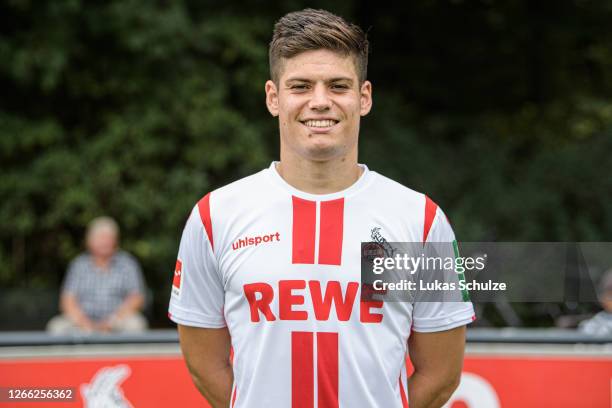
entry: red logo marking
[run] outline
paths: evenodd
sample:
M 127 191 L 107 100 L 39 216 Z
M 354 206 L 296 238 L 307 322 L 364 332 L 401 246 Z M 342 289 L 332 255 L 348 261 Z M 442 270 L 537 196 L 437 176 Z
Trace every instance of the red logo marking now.
M 177 288 L 178 289 L 180 289 L 181 285 L 182 269 L 182 262 L 178 259 L 177 258 L 173 279 L 173 286 Z
M 274 233 L 266 234 L 259 236 L 251 237 L 247 237 L 239 239 L 232 244 L 232 249 L 237 250 L 241 248 L 254 245 L 255 246 L 263 243 L 278 242 L 280 241 L 280 235 L 278 231 Z
M 375 313 L 372 309 L 377 309 L 382 312 L 383 302 L 367 299 L 358 299 L 358 292 L 360 284 L 356 282 L 348 282 L 343 291 L 343 285 L 336 281 L 328 281 L 323 288 L 320 281 L 313 280 L 309 281 L 301 280 L 279 280 L 278 289 L 264 282 L 250 283 L 243 286 L 244 293 L 250 307 L 250 316 L 252 322 L 283 320 L 306 320 L 310 317 L 306 310 L 299 310 L 300 305 L 304 305 L 307 298 L 312 305 L 315 319 L 321 321 L 326 321 L 330 319 L 331 305 L 335 305 L 336 318 L 340 321 L 348 321 L 354 309 L 354 305 L 358 302 L 359 317 L 360 323 L 380 323 L 383 319 L 383 313 Z M 279 304 L 272 310 L 273 301 L 276 296 Z

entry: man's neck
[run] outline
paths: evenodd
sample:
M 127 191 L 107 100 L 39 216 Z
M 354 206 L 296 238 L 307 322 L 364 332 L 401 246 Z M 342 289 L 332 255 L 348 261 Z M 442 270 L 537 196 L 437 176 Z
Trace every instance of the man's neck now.
M 356 158 L 352 160 L 345 158 L 342 160 L 318 161 L 298 160 L 291 160 L 283 159 L 281 154 L 281 161 L 277 164 L 276 168 L 280 176 L 289 184 L 299 190 L 313 194 L 328 194 L 337 192 L 346 189 L 355 183 L 359 178 L 363 172 L 362 167 L 358 166 Z
M 92 260 L 94 265 L 99 268 L 102 269 L 107 269 L 110 263 L 112 256 L 110 257 L 104 257 L 92 255 Z

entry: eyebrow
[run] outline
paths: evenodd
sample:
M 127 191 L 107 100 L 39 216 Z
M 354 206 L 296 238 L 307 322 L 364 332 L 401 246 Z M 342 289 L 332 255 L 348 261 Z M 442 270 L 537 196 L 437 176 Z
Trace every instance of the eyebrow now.
M 331 83 L 345 81 L 351 84 L 353 83 L 353 79 L 348 77 L 337 77 L 324 81 L 327 83 Z M 289 78 L 285 81 L 285 85 L 290 84 L 288 83 L 299 82 L 309 83 L 313 82 L 309 79 L 305 78 L 294 77 L 296 78 Z

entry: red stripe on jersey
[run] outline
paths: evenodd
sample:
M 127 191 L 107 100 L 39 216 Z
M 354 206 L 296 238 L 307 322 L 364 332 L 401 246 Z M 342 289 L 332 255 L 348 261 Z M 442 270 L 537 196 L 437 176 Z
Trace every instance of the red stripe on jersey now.
M 198 207 L 202 223 L 206 231 L 212 249 L 214 250 L 214 246 L 212 230 L 212 226 L 210 212 L 210 193 L 207 193 L 198 203 Z
M 232 408 L 234 407 L 237 395 L 237 386 L 235 385 L 234 387 L 233 394 L 231 402 L 231 406 Z M 233 367 L 234 357 L 234 350 L 232 346 L 230 348 L 229 362 Z
M 319 255 L 318 264 L 341 265 L 343 234 L 344 198 L 334 200 L 321 202 L 320 211 L 319 249 Z
M 292 197 L 293 205 L 293 223 L 292 246 L 292 263 L 297 264 L 314 264 L 316 224 L 316 202 L 305 200 L 294 196 Z
M 237 395 L 237 387 L 235 387 L 234 390 L 232 399 L 231 403 L 231 407 L 233 408 L 234 407 Z
M 338 399 L 338 333 L 320 332 L 317 335 L 317 374 L 318 396 L 318 408 L 338 408 L 339 404 Z
M 425 196 L 425 216 L 423 236 L 423 240 L 424 244 L 427 241 L 428 235 L 434 220 L 436 213 L 438 207 L 436 203 L 431 200 L 428 196 Z
M 402 405 L 403 408 L 409 408 L 408 401 L 404 387 L 402 382 L 401 373 L 400 374 L 399 381 L 400 393 L 401 397 Z
M 291 376 L 291 392 L 292 408 L 313 408 L 314 404 L 314 379 L 313 348 L 313 332 L 292 332 L 291 335 Z

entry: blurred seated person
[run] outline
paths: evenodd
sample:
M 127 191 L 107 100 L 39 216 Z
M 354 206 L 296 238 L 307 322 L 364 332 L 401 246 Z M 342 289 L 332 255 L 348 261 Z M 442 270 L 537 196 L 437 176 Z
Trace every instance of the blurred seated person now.
M 71 262 L 63 284 L 60 300 L 60 309 L 62 314 L 51 319 L 46 327 L 48 331 L 55 334 L 102 332 L 138 332 L 146 330 L 148 324 L 141 312 L 144 304 L 144 283 L 140 266 L 134 257 L 118 248 L 119 230 L 117 223 L 111 217 L 100 217 L 91 221 L 87 228 L 86 241 L 88 252 L 81 254 Z
M 587 320 L 581 322 L 578 327 L 580 331 L 586 334 L 597 336 L 612 336 L 612 269 L 609 269 L 604 275 L 600 282 L 598 293 L 599 302 L 603 309 L 603 310 Z

